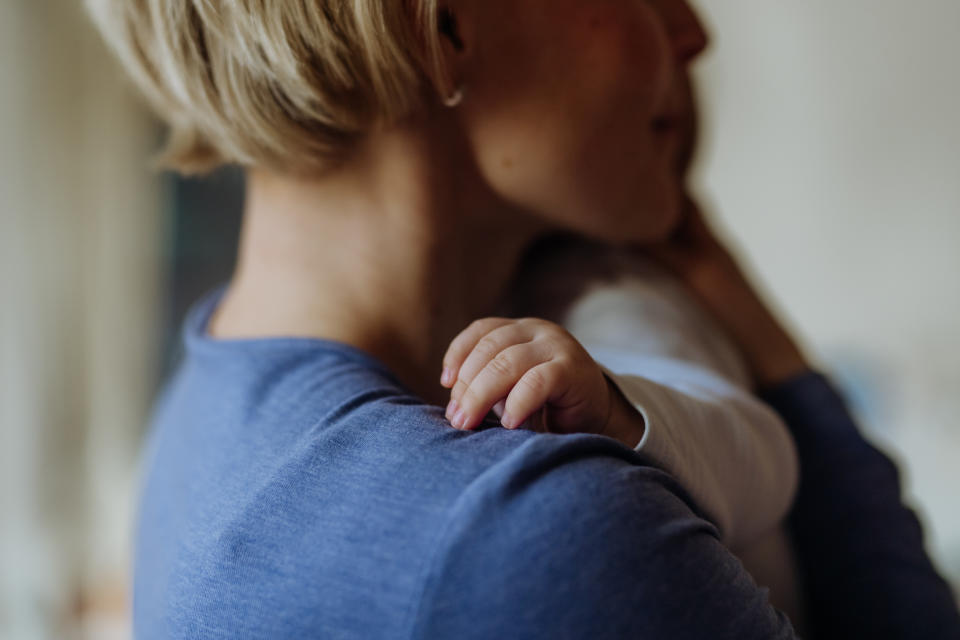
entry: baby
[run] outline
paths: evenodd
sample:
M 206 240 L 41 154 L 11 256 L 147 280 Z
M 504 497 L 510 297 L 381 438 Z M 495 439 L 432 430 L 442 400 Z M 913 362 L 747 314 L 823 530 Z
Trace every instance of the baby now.
M 724 544 L 739 556 L 758 583 L 771 588 L 771 601 L 795 620 L 799 617 L 795 567 L 782 523 L 797 490 L 798 466 L 792 439 L 779 417 L 750 393 L 751 379 L 737 349 L 669 272 L 634 251 L 610 248 L 578 238 L 559 236 L 548 239 L 529 252 L 501 315 L 476 321 L 454 339 L 445 356 L 441 383 L 452 390 L 447 415 L 455 429 L 473 429 L 492 411 L 503 426 L 561 433 L 590 432 L 610 436 L 645 455 L 651 462 L 672 474 L 717 527 Z

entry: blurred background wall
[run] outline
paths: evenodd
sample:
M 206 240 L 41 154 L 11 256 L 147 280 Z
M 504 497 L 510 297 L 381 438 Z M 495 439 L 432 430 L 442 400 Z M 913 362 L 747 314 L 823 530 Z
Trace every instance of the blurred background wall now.
M 151 174 L 145 160 L 158 141 L 158 131 L 85 21 L 78 3 L 59 0 L 6 0 L 0 3 L 0 569 L 0 638 L 126 637 L 126 578 L 137 456 L 152 395 L 174 356 L 177 330 L 187 303 L 229 272 L 240 202 L 240 180 L 234 171 L 196 182 Z M 960 75 L 953 69 L 960 58 L 960 4 L 953 0 L 869 0 L 781 2 L 728 0 L 699 3 L 715 42 L 696 70 L 704 98 L 705 128 L 697 181 L 705 200 L 808 349 L 842 385 L 870 436 L 900 461 L 911 501 L 925 519 L 930 547 L 942 569 L 960 585 L 960 511 L 952 487 L 960 486 L 960 468 L 952 462 L 960 447 L 960 283 L 960 175 Z
M 123 610 L 134 470 L 144 412 L 155 385 L 163 228 L 158 183 L 143 161 L 156 139 L 155 125 L 144 113 L 81 14 L 80 3 L 57 0 L 3 0 L 0 9 L 0 369 L 0 638 L 68 638 L 77 614 L 86 611 L 89 629 L 108 629 Z

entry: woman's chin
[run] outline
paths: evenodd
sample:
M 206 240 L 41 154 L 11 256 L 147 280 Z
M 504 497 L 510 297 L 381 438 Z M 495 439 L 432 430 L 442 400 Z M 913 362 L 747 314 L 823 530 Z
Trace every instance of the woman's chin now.
M 644 189 L 636 190 L 612 201 L 608 200 L 599 208 L 588 209 L 589 215 L 580 210 L 568 211 L 564 226 L 571 232 L 581 234 L 599 241 L 617 246 L 629 246 L 655 244 L 668 239 L 678 227 L 682 219 L 683 193 L 678 180 L 665 177 L 661 180 L 647 182 Z M 596 195 L 584 200 L 595 204 L 603 198 Z
M 664 191 L 655 203 L 651 203 L 646 210 L 634 214 L 635 224 L 623 234 L 617 243 L 628 245 L 643 245 L 660 243 L 670 238 L 680 225 L 682 218 L 682 203 L 680 190 L 679 188 Z
M 662 223 L 655 235 L 648 243 L 658 243 L 667 241 L 677 230 L 680 226 L 683 218 L 680 204 L 679 202 L 661 217 Z

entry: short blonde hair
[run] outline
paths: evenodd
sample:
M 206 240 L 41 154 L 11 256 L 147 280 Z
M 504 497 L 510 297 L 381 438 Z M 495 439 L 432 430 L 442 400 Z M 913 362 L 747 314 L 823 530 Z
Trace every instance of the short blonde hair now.
M 440 53 L 437 0 L 86 0 L 87 7 L 100 29 L 161 118 L 170 126 L 170 134 L 160 164 L 187 173 L 205 172 L 225 163 L 297 172 L 321 171 L 342 157 L 356 141 L 377 124 L 400 119 L 423 105 L 431 89 L 446 96 L 451 84 L 444 71 Z

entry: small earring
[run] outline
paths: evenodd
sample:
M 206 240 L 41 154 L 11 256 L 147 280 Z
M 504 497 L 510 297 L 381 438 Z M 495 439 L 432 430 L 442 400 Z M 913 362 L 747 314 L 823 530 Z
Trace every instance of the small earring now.
M 465 89 L 464 85 L 461 84 L 452 95 L 443 99 L 443 103 L 446 107 L 453 108 L 457 107 L 463 100 Z

